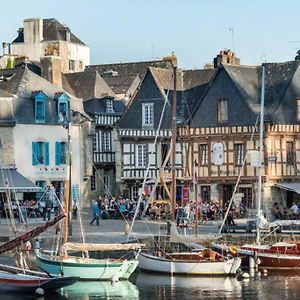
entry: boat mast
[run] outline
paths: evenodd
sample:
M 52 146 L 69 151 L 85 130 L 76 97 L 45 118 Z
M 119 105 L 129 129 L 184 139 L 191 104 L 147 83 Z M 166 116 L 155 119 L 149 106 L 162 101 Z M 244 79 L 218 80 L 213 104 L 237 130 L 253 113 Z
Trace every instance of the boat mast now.
M 262 79 L 261 94 L 261 98 L 260 119 L 260 123 L 259 144 L 259 158 L 258 156 L 259 162 L 259 169 L 258 186 L 258 190 L 257 207 L 258 217 L 260 217 L 262 213 L 261 211 L 262 191 L 262 181 L 263 161 L 263 143 L 264 123 L 264 106 L 265 86 L 265 67 L 266 66 L 262 65 Z M 256 239 L 256 243 L 260 245 L 260 230 L 259 226 L 257 226 Z
M 176 150 L 177 130 L 176 115 L 177 97 L 176 92 L 177 88 L 176 83 L 177 61 L 177 57 L 173 53 L 170 59 L 172 63 L 173 71 L 173 92 L 172 113 L 172 141 L 171 143 L 172 147 L 171 156 L 172 162 L 171 160 L 172 170 L 171 192 L 172 210 L 172 221 L 175 221 L 176 215 L 175 217 L 176 197 Z
M 65 183 L 65 210 L 66 216 L 64 226 L 64 244 L 68 242 L 68 238 L 69 234 L 71 237 L 72 233 L 72 228 L 71 224 L 72 216 L 72 212 L 71 185 L 71 169 L 72 165 L 71 154 L 71 125 L 70 118 L 71 116 L 69 111 L 68 116 L 67 125 L 68 145 L 68 149 L 67 153 L 68 157 L 68 164 L 67 179 Z
M 196 169 L 197 165 L 196 164 L 196 160 L 194 160 L 193 176 L 194 192 L 195 211 L 195 236 L 198 236 L 198 203 L 197 186 L 197 176 Z

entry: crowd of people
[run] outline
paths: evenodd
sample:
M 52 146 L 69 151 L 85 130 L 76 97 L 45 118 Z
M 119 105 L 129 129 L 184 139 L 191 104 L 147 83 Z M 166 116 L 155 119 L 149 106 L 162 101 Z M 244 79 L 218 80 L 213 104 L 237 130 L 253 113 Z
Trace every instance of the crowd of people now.
M 298 202 L 293 202 L 292 206 L 289 208 L 284 208 L 277 202 L 276 201 L 273 205 L 271 210 L 272 214 L 273 220 L 292 219 L 297 219 L 300 217 L 299 212 L 299 207 L 297 203 Z

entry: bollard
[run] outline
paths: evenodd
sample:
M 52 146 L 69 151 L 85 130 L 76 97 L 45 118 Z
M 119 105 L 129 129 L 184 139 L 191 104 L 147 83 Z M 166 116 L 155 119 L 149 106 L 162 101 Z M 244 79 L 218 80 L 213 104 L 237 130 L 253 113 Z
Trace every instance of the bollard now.
M 125 226 L 124 231 L 125 235 L 129 235 L 130 228 L 129 224 L 126 223 Z

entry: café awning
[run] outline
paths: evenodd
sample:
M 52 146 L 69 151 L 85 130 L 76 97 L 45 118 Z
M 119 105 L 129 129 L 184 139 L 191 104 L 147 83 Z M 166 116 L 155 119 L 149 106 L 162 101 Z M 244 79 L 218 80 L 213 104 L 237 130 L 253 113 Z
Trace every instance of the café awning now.
M 282 189 L 289 191 L 296 192 L 294 193 L 300 194 L 300 182 L 279 182 L 281 183 L 276 183 L 275 186 Z
M 18 192 L 41 192 L 42 190 L 41 188 L 37 186 L 32 182 L 19 173 L 15 168 L 0 168 L 0 192 L 5 192 L 9 190 L 11 191 Z

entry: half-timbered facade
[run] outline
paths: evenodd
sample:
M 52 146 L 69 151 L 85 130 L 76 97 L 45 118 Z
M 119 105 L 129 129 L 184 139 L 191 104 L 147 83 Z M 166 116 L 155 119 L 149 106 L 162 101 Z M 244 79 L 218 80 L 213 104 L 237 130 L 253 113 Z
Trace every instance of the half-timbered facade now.
M 184 163 L 183 170 L 185 184 L 191 187 L 193 174 L 197 176 L 198 193 L 202 201 L 220 201 L 223 205 L 230 200 L 239 175 L 241 175 L 237 190 L 241 194 L 243 203 L 249 208 L 255 208 L 256 184 L 257 180 L 256 155 L 259 143 L 258 132 L 258 118 L 260 110 L 261 67 L 233 66 L 220 65 L 217 70 L 215 76 L 210 85 L 199 101 L 187 126 L 180 128 L 179 139 L 184 150 L 183 159 Z M 264 156 L 264 172 L 263 209 L 269 208 L 273 202 L 280 202 L 283 207 L 290 207 L 293 201 L 299 200 L 300 175 L 299 166 L 300 161 L 299 112 L 300 79 L 299 60 L 284 63 L 266 64 L 265 115 Z
M 110 88 L 100 75 L 96 69 L 88 68 L 85 72 L 81 72 L 69 74 L 64 74 L 63 79 L 63 85 L 65 89 L 83 99 L 84 109 L 93 119 L 95 124 L 95 133 L 93 137 L 92 155 L 89 160 L 93 163 L 93 174 L 90 180 L 89 188 L 87 191 L 89 198 L 94 198 L 101 194 L 114 195 L 116 190 L 116 175 L 115 166 L 116 162 L 115 153 L 115 135 L 113 128 L 116 123 L 126 109 L 125 104 L 120 100 L 116 99 L 116 94 Z
M 117 168 L 117 182 L 119 191 L 132 198 L 136 198 L 144 178 L 146 178 L 147 188 L 148 193 L 151 189 L 156 189 L 155 194 L 155 199 L 165 199 L 169 198 L 167 190 L 163 186 L 169 186 L 170 180 L 170 142 L 172 134 L 171 125 L 172 118 L 173 74 L 172 70 L 150 67 L 137 93 L 131 102 L 129 107 L 120 120 L 117 127 L 118 141 L 116 152 Z M 194 99 L 199 98 L 207 86 L 214 73 L 214 70 L 209 70 L 187 71 L 178 70 L 177 79 L 177 122 L 182 123 L 189 115 L 196 103 Z M 182 147 L 179 142 L 176 146 L 176 169 L 178 182 L 177 199 L 181 199 L 182 190 L 181 192 L 183 174 Z

